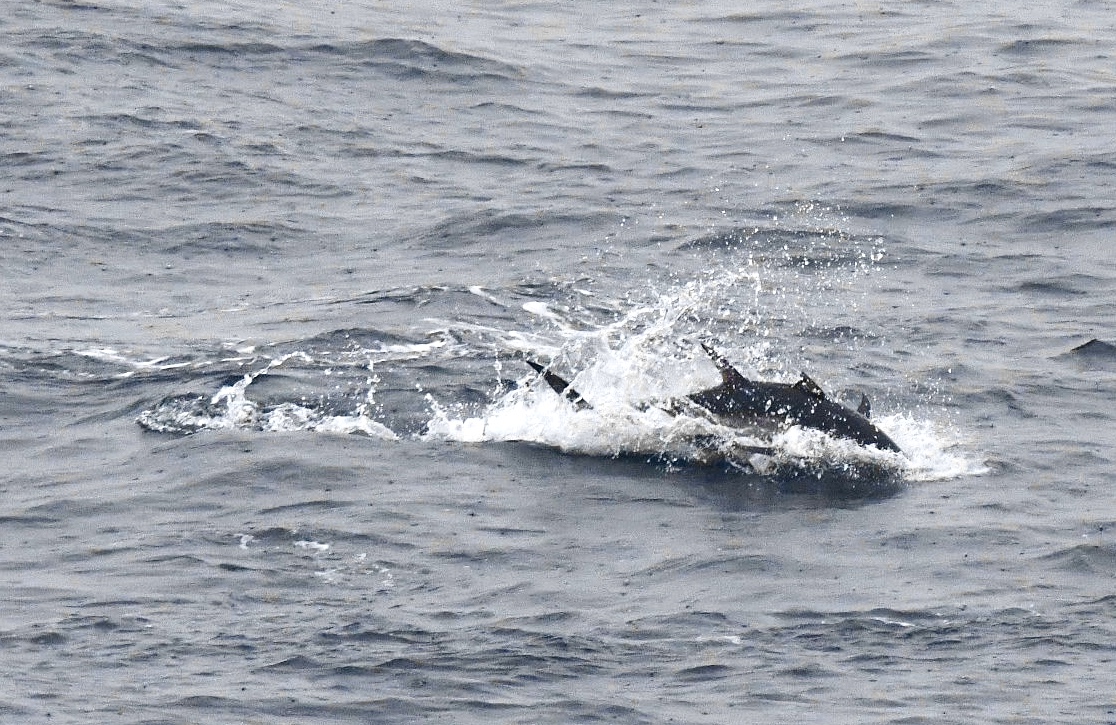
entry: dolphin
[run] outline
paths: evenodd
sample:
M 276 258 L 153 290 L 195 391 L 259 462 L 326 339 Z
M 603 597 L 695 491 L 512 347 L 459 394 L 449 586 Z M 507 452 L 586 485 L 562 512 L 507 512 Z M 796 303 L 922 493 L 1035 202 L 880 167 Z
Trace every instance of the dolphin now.
M 864 394 L 856 411 L 829 398 L 818 384 L 804 373 L 798 382 L 791 384 L 755 381 L 744 376 L 725 358 L 707 344 L 700 343 L 722 376 L 722 384 L 667 402 L 663 409 L 675 415 L 697 408 L 697 412 L 708 415 L 716 422 L 733 428 L 771 430 L 797 425 L 822 431 L 833 436 L 851 440 L 863 446 L 873 446 L 883 451 L 902 453 L 898 445 L 870 420 L 870 402 Z M 547 367 L 528 359 L 528 364 L 539 373 L 553 390 L 567 399 L 580 411 L 593 407 L 566 381 Z

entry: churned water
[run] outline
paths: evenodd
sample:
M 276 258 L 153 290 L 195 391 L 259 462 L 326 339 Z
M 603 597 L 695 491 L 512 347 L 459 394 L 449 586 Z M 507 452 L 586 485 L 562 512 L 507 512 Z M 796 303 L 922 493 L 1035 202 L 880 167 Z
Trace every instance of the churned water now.
M 0 721 L 18 723 L 357 723 L 1116 722 L 1116 574 L 1114 261 L 1116 140 L 1116 19 L 1107 3 L 486 3 L 57 2 L 9 3 L 0 15 L 0 303 L 0 586 Z M 749 376 L 792 383 L 804 371 L 840 401 L 871 397 L 874 420 L 905 452 L 884 454 L 796 427 L 777 433 L 762 456 L 749 436 L 660 404 L 718 382 L 700 343 L 712 345 Z M 579 409 L 537 380 L 526 359 L 553 365 L 593 406 Z

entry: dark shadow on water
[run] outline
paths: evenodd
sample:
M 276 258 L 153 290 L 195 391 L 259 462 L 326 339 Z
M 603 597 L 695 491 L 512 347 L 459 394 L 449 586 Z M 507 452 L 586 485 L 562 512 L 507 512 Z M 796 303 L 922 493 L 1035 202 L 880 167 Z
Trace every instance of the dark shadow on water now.
M 679 479 L 689 485 L 694 494 L 720 508 L 732 511 L 753 511 L 832 508 L 853 508 L 890 498 L 903 490 L 905 485 L 901 476 L 878 467 L 837 467 L 826 469 L 814 464 L 760 475 L 725 466 L 690 467 L 677 473 Z
M 859 507 L 895 496 L 906 488 L 902 476 L 882 466 L 869 464 L 849 465 L 811 461 L 796 465 L 782 465 L 778 470 L 762 475 L 724 463 L 705 465 L 664 461 L 660 458 L 628 454 L 611 457 L 568 454 L 551 448 L 523 443 L 508 443 L 496 445 L 504 462 L 527 472 L 544 468 L 546 478 L 573 480 L 614 482 L 618 498 L 631 497 L 635 486 L 641 499 L 659 496 L 674 498 L 681 494 L 698 503 L 729 511 L 767 511 Z

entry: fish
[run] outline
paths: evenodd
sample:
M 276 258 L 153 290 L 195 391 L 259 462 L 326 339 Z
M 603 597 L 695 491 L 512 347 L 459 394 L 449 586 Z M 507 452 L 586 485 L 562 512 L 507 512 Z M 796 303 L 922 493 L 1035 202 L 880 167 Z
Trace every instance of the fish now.
M 834 437 L 853 441 L 862 446 L 902 454 L 901 448 L 882 430 L 871 421 L 871 404 L 867 396 L 862 394 L 860 403 L 855 410 L 829 397 L 819 385 L 805 373 L 793 384 L 752 380 L 741 373 L 723 356 L 704 341 L 701 345 L 721 375 L 721 384 L 682 397 L 665 401 L 657 406 L 672 415 L 695 414 L 706 416 L 716 423 L 746 432 L 783 430 L 795 426 L 821 431 Z M 527 358 L 526 363 L 541 376 L 552 390 L 566 399 L 578 410 L 592 409 L 592 405 L 562 377 L 537 361 Z

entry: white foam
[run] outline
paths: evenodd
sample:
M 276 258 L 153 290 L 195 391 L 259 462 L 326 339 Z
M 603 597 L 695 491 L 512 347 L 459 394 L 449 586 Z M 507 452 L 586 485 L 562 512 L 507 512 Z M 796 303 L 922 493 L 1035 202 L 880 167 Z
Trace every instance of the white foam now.
M 212 397 L 207 407 L 191 397 L 165 400 L 158 408 L 140 413 L 139 422 L 150 429 L 163 432 L 190 433 L 202 430 L 228 430 L 243 429 L 267 432 L 288 432 L 307 431 L 340 434 L 357 434 L 383 440 L 397 440 L 398 436 L 386 426 L 373 418 L 375 386 L 379 381 L 372 370 L 372 363 L 367 360 L 360 364 L 368 368 L 369 374 L 365 381 L 368 387 L 364 401 L 352 412 L 336 414 L 292 402 L 285 402 L 266 409 L 250 397 L 250 387 L 258 378 L 291 361 L 314 362 L 306 352 L 297 351 L 272 360 L 261 368 L 247 373 L 234 381 L 221 387 Z
M 965 476 L 980 476 L 990 472 L 989 467 L 964 445 L 965 441 L 953 427 L 907 413 L 898 413 L 876 417 L 876 423 L 887 432 L 905 453 L 904 476 L 910 481 L 930 481 L 947 480 Z
M 506 393 L 478 415 L 457 417 L 432 400 L 432 416 L 425 436 L 469 442 L 519 441 L 539 444 L 578 454 L 600 456 L 615 456 L 626 453 L 693 459 L 701 456 L 707 439 L 735 433 L 704 419 L 672 414 L 648 402 L 657 399 L 665 385 L 654 391 L 642 376 L 632 374 L 631 366 L 625 366 L 619 357 L 602 357 L 598 365 L 585 371 L 573 380 L 576 388 L 593 401 L 593 408 L 579 410 L 540 381 L 527 376 L 521 386 Z
M 475 295 L 489 302 L 494 305 L 505 308 L 509 306 L 507 303 L 497 298 L 479 285 L 471 286 L 467 289 L 471 294 Z
M 569 382 L 593 407 L 580 410 L 533 374 L 525 375 L 518 387 L 504 394 L 478 414 L 456 415 L 431 399 L 432 414 L 425 436 L 467 442 L 524 441 L 582 455 L 603 456 L 638 454 L 702 463 L 723 460 L 762 475 L 777 473 L 784 464 L 802 464 L 841 469 L 866 465 L 902 474 L 907 480 L 930 481 L 984 473 L 987 469 L 959 446 L 959 440 L 945 427 L 911 414 L 898 413 L 877 417 L 876 423 L 896 441 L 905 454 L 879 450 L 797 425 L 773 434 L 760 431 L 743 432 L 714 423 L 696 411 L 693 416 L 663 409 L 664 402 L 718 383 L 718 376 L 702 351 L 693 349 L 689 358 L 667 355 L 653 325 L 642 333 L 628 338 L 618 348 L 610 347 L 605 334 L 592 338 L 583 334 L 556 358 L 575 357 L 584 361 L 591 349 L 596 357 Z M 744 360 L 762 357 L 767 343 L 758 341 L 754 350 L 736 351 Z M 756 453 L 756 447 L 771 447 L 771 454 Z M 563 375 L 560 362 L 554 371 Z

